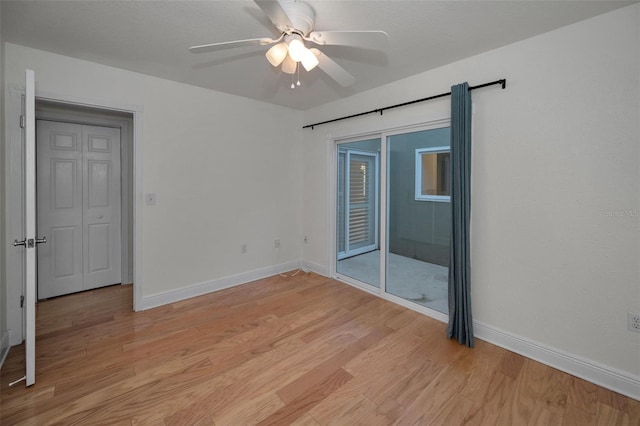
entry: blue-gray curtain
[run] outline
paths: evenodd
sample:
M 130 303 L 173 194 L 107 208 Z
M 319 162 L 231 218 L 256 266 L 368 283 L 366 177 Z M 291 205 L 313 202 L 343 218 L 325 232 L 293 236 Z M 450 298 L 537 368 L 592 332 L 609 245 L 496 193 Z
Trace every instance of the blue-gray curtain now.
M 472 348 L 474 344 L 472 317 L 470 281 L 470 218 L 471 196 L 470 192 L 471 160 L 471 93 L 467 82 L 451 87 L 451 209 L 452 218 L 448 283 L 449 289 L 449 319 L 447 334 L 449 338 L 456 338 L 460 344 L 464 344 Z

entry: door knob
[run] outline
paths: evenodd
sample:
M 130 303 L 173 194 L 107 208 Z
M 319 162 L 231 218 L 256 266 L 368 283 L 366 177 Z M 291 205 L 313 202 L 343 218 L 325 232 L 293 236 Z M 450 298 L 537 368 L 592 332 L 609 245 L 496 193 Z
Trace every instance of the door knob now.
M 35 242 L 36 244 L 40 244 L 48 242 L 47 241 L 46 237 L 42 237 L 40 238 L 36 237 Z
M 26 244 L 26 239 L 22 239 L 24 240 L 14 240 L 13 245 L 14 246 L 25 246 Z

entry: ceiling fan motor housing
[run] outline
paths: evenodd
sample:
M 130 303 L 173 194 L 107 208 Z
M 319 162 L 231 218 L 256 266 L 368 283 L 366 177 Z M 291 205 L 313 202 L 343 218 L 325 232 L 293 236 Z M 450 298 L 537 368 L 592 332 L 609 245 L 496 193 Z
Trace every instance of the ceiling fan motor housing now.
M 312 7 L 308 4 L 298 0 L 280 0 L 280 4 L 293 25 L 293 29 L 285 27 L 278 27 L 279 30 L 288 34 L 293 32 L 297 32 L 305 36 L 306 36 L 312 31 L 313 31 L 315 19 L 315 12 Z

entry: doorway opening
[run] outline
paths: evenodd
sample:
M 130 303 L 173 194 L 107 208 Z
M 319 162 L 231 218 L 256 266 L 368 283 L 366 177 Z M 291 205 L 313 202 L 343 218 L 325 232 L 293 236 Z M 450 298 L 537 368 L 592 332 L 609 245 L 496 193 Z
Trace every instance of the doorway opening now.
M 45 299 L 114 284 L 131 284 L 133 280 L 133 233 L 129 232 L 133 221 L 132 183 L 133 167 L 133 115 L 129 113 L 36 100 L 36 164 L 37 220 L 38 234 L 48 238 L 48 244 L 41 245 L 38 254 L 38 300 Z

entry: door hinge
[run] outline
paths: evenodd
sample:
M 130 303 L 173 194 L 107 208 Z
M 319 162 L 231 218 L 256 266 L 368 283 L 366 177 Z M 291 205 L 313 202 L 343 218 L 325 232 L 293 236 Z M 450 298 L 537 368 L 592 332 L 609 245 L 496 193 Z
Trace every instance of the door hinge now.
M 25 117 L 24 115 L 20 115 L 19 123 L 21 128 L 25 128 Z
M 25 299 L 23 295 L 21 295 L 20 298 L 20 307 L 23 308 L 24 306 L 24 299 Z

